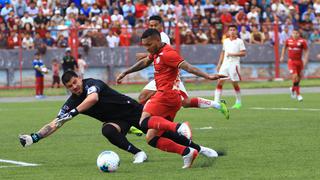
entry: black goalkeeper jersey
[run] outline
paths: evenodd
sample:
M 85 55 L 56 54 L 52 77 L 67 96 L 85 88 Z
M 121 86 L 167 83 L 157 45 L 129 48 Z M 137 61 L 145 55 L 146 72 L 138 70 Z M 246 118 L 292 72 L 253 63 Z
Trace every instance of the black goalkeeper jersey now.
M 107 84 L 100 80 L 90 78 L 86 79 L 83 79 L 83 93 L 79 96 L 72 94 L 65 103 L 60 110 L 58 116 L 68 112 L 79 105 L 89 94 L 94 93 L 98 93 L 99 98 L 98 102 L 89 109 L 81 113 L 97 119 L 103 122 L 107 122 L 117 120 L 133 120 L 133 119 L 141 116 L 143 105 L 139 104 L 137 101 L 110 88 Z

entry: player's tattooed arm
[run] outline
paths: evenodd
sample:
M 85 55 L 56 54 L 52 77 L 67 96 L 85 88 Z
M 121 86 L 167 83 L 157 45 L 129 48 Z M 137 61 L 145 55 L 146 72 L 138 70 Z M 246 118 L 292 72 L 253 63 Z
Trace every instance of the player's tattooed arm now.
M 55 118 L 55 119 L 48 124 L 47 124 L 40 129 L 37 133 L 42 138 L 46 137 L 50 135 L 56 131 L 59 127 L 61 127 L 64 122 L 59 122 L 58 124 L 58 118 Z

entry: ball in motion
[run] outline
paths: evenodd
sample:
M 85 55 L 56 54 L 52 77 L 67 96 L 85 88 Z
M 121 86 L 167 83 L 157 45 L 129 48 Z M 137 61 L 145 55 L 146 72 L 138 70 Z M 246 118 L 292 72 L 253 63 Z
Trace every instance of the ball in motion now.
M 118 155 L 115 152 L 111 151 L 104 151 L 98 156 L 97 160 L 97 164 L 98 168 L 101 172 L 115 172 L 118 168 L 120 164 L 120 159 Z

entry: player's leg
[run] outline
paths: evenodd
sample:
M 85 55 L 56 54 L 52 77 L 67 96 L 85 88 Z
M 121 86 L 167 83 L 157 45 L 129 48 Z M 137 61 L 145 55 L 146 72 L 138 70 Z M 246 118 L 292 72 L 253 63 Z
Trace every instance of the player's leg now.
M 119 123 L 104 123 L 102 129 L 102 133 L 109 141 L 111 143 L 121 149 L 130 153 L 134 154 L 134 163 L 140 163 L 144 162 L 147 158 L 146 153 L 136 147 L 131 143 L 128 140 L 125 136 L 125 135 L 129 128 L 129 125 L 123 122 Z
M 186 137 L 174 132 L 168 131 L 166 131 L 162 133 L 161 137 L 164 137 L 170 139 L 179 144 L 182 145 L 189 147 L 191 147 L 195 149 L 201 154 L 207 157 L 213 158 L 214 157 L 218 157 L 218 153 L 214 150 L 203 146 L 201 146 L 197 144 L 193 141 L 189 139 L 186 138 Z
M 223 85 L 225 81 L 226 80 L 220 80 L 220 78 L 217 82 L 217 86 L 216 87 L 214 101 L 218 103 L 221 101 L 221 100 Z
M 40 77 L 40 85 L 39 89 L 40 87 L 40 92 L 39 92 L 41 96 L 42 99 L 44 96 L 44 92 L 43 94 L 44 90 L 44 77 Z
M 149 82 L 143 89 L 138 98 L 139 103 L 144 104 L 155 94 L 157 90 L 156 87 L 155 80 L 153 80 Z
M 213 108 L 218 110 L 227 118 L 225 119 L 229 119 L 229 111 L 226 105 L 225 101 L 222 101 L 218 102 L 203 98 L 197 97 L 193 98 L 189 98 L 185 99 L 182 100 L 182 106 L 185 108 L 200 108 L 204 109 L 209 108 Z
M 241 81 L 240 68 L 240 64 L 238 63 L 232 63 L 234 64 L 230 64 L 229 71 L 230 81 L 231 79 L 232 83 L 235 93 L 236 100 L 235 103 L 232 108 L 237 109 L 241 108 L 242 104 L 241 99 L 241 93 L 239 83 Z
M 194 160 L 197 156 L 198 155 L 198 151 L 195 149 L 191 147 L 185 146 L 177 143 L 169 138 L 163 137 L 161 135 L 163 131 L 161 131 L 153 129 L 149 129 L 146 136 L 147 141 L 150 146 L 154 147 L 163 151 L 168 152 L 179 154 L 183 157 L 184 164 L 182 168 L 190 168 Z
M 235 81 L 233 83 L 232 81 L 233 88 L 234 86 L 236 100 L 235 103 L 232 108 L 237 109 L 241 108 L 242 104 L 241 99 L 241 93 L 240 89 L 239 82 Z

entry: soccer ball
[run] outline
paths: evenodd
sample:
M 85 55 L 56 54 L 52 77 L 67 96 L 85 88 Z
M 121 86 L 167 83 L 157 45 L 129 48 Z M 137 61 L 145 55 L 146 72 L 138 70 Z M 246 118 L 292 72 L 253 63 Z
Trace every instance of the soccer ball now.
M 97 160 L 97 164 L 98 168 L 101 172 L 115 172 L 118 168 L 120 164 L 120 159 L 118 155 L 115 152 L 111 151 L 104 151 L 98 156 Z
M 41 67 L 41 72 L 45 74 L 47 74 L 48 73 L 48 69 L 45 67 Z

